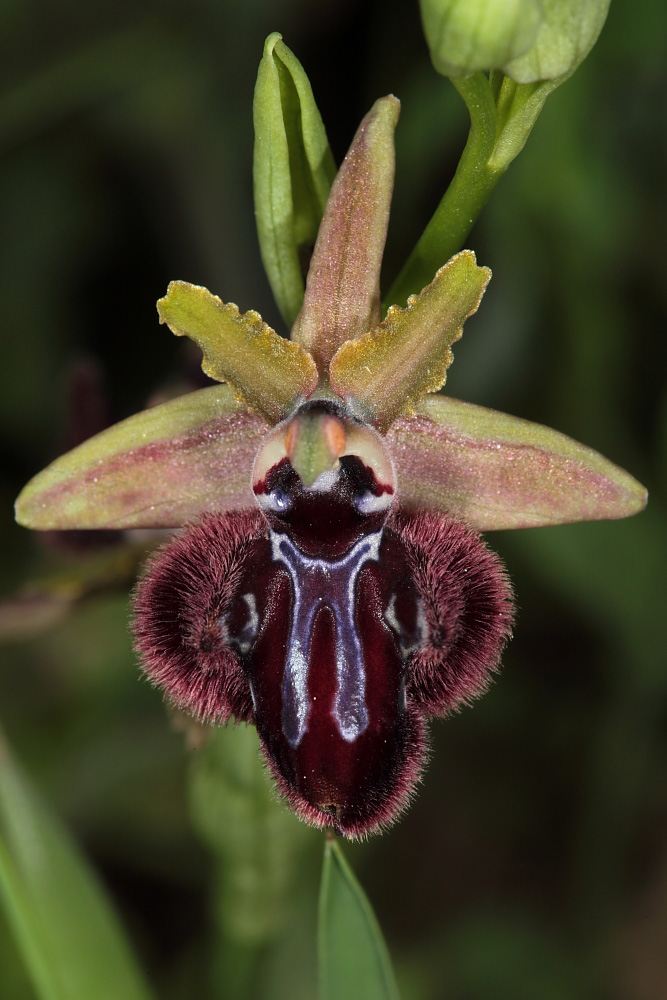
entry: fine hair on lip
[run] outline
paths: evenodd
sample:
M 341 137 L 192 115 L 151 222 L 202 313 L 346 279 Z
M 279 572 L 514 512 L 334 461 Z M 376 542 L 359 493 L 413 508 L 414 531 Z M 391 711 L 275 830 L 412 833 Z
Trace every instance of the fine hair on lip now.
M 251 694 L 238 656 L 225 633 L 225 620 L 254 543 L 266 531 L 261 512 L 252 510 L 205 516 L 176 535 L 151 558 L 133 594 L 133 630 L 135 646 L 145 673 L 151 682 L 163 689 L 173 703 L 200 718 L 225 724 L 233 715 L 237 720 L 251 721 L 253 717 Z
M 259 510 L 209 514 L 180 532 L 152 558 L 134 596 L 134 637 L 145 673 L 176 704 L 200 718 L 219 723 L 234 719 L 256 723 L 267 765 L 292 808 L 312 826 L 331 827 L 348 838 L 363 837 L 391 825 L 409 804 L 427 759 L 427 717 L 445 715 L 483 692 L 492 678 L 513 621 L 512 591 L 501 561 L 470 528 L 447 515 L 429 511 L 399 511 L 341 555 L 302 552 L 291 533 L 275 534 Z
M 412 655 L 408 684 L 409 698 L 431 716 L 443 716 L 458 707 L 469 703 L 487 689 L 498 666 L 503 649 L 511 634 L 515 610 L 511 583 L 501 560 L 474 531 L 455 519 L 430 511 L 406 514 L 400 511 L 390 520 L 390 528 L 398 533 L 404 545 L 414 582 L 421 596 L 426 624 L 426 643 Z

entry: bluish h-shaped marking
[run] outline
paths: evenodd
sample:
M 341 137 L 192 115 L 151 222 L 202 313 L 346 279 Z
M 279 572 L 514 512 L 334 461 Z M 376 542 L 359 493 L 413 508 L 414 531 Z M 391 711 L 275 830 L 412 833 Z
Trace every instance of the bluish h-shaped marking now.
M 293 601 L 290 633 L 283 685 L 282 728 L 291 747 L 297 747 L 306 731 L 310 709 L 307 685 L 313 624 L 317 611 L 326 606 L 332 611 L 335 624 L 335 646 L 337 686 L 333 713 L 340 735 L 348 742 L 354 741 L 369 726 L 365 698 L 365 668 L 354 616 L 356 583 L 359 572 L 367 561 L 378 560 L 382 530 L 366 535 L 341 559 L 333 561 L 305 556 L 288 536 L 271 531 L 272 558 L 286 567 L 292 581 Z

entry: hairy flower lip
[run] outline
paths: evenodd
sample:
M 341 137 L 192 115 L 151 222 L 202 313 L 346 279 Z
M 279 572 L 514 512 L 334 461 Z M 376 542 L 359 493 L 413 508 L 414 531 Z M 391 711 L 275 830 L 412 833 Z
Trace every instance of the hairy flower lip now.
M 275 782 L 279 792 L 294 812 L 302 821 L 318 830 L 331 830 L 338 835 L 354 841 L 366 840 L 370 836 L 384 832 L 396 823 L 409 808 L 416 795 L 430 757 L 430 743 L 427 725 L 422 715 L 411 707 L 408 711 L 409 740 L 398 781 L 383 801 L 378 803 L 370 818 L 352 810 L 343 811 L 335 806 L 327 810 L 310 803 L 289 784 L 273 760 L 260 734 L 260 743 L 268 769 Z
M 289 654 L 300 590 L 308 582 L 297 574 L 293 579 L 272 556 L 265 523 L 258 510 L 206 516 L 180 532 L 152 558 L 133 596 L 135 645 L 146 674 L 175 704 L 202 719 L 222 723 L 232 719 L 256 723 L 265 760 L 282 794 L 300 817 L 317 828 L 331 827 L 347 838 L 358 839 L 387 828 L 407 809 L 427 760 L 426 717 L 446 715 L 486 690 L 511 629 L 513 610 L 511 589 L 500 560 L 467 528 L 443 514 L 398 512 L 389 517 L 379 558 L 363 564 L 352 606 L 367 679 L 364 698 L 370 721 L 352 737 L 341 738 L 336 706 L 342 689 L 331 682 L 336 674 L 330 644 L 343 624 L 334 625 L 329 608 L 352 599 L 344 588 L 332 591 L 313 620 L 308 665 L 308 707 L 302 734 L 293 746 L 285 737 L 285 690 L 281 659 Z M 329 566 L 342 565 L 338 557 Z

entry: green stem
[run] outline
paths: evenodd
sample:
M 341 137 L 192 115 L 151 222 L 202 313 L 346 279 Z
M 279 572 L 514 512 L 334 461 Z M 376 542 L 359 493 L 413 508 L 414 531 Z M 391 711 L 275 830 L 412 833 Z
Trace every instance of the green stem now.
M 432 280 L 436 270 L 462 247 L 471 228 L 504 170 L 490 167 L 489 162 L 497 139 L 497 113 L 492 89 L 488 79 L 482 72 L 470 76 L 451 80 L 468 107 L 471 122 L 468 139 L 453 179 L 434 214 L 390 291 L 388 298 L 389 303 L 405 304 L 408 296 L 418 291 Z

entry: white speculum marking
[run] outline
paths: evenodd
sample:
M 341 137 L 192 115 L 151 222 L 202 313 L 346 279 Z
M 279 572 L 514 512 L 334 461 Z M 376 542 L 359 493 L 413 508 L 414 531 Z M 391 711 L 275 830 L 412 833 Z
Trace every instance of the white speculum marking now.
M 428 627 L 422 600 L 417 601 L 417 615 L 414 632 L 408 631 L 399 620 L 396 613 L 396 605 L 397 595 L 393 593 L 384 614 L 385 620 L 396 633 L 402 654 L 406 658 L 420 648 L 426 643 L 428 635 Z
M 255 595 L 251 593 L 241 595 L 247 607 L 248 617 L 240 632 L 233 636 L 229 634 L 226 617 L 219 618 L 219 625 L 222 631 L 223 638 L 226 643 L 236 646 L 242 654 L 248 654 L 257 636 L 259 628 L 259 620 Z
M 333 615 L 335 626 L 335 660 L 337 685 L 332 714 L 342 738 L 351 743 L 366 730 L 369 721 L 365 700 L 365 670 L 362 651 L 355 622 L 355 594 L 358 575 L 366 561 L 378 561 L 382 530 L 366 535 L 341 559 L 332 561 L 305 556 L 287 535 L 270 530 L 273 560 L 285 566 L 291 578 L 293 598 L 290 632 L 283 684 L 282 728 L 287 741 L 293 748 L 297 747 L 307 730 L 310 707 L 308 695 L 308 673 L 312 632 L 316 614 L 322 607 L 328 607 Z

